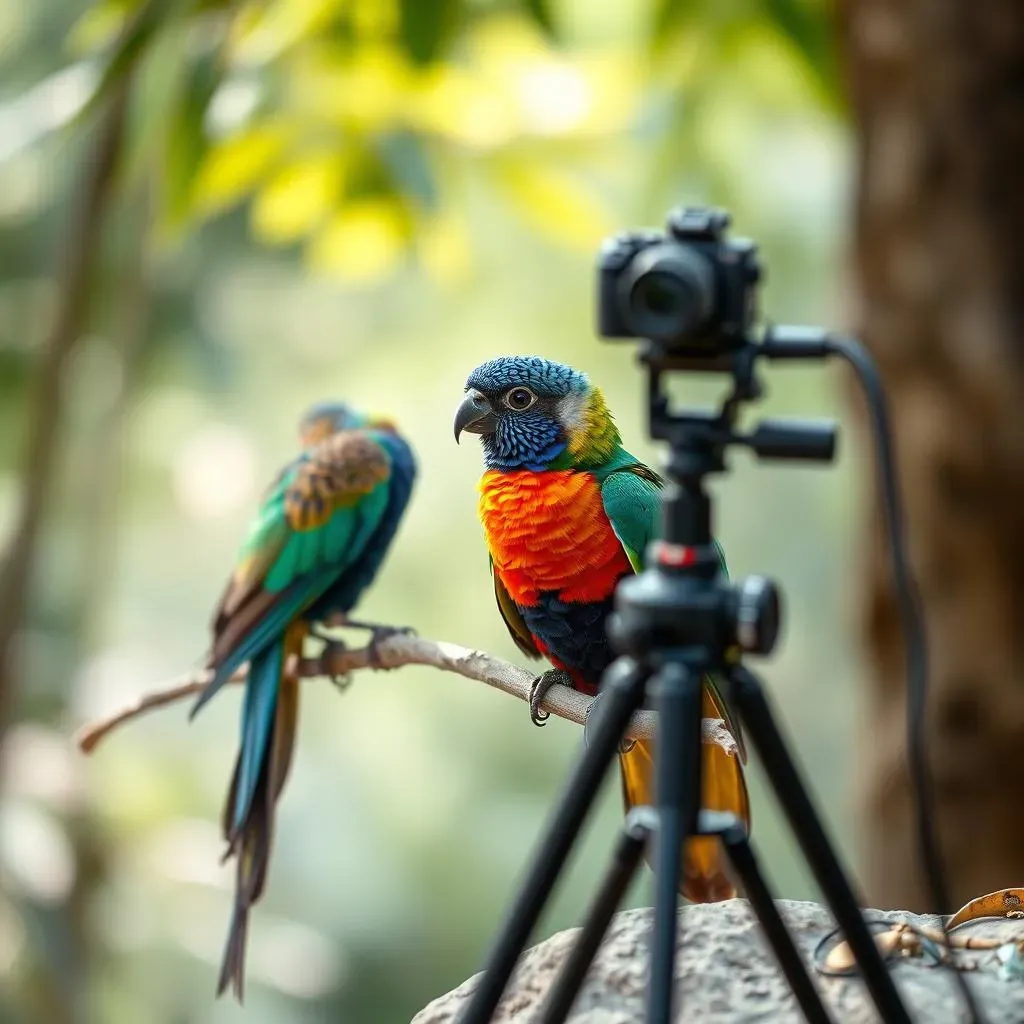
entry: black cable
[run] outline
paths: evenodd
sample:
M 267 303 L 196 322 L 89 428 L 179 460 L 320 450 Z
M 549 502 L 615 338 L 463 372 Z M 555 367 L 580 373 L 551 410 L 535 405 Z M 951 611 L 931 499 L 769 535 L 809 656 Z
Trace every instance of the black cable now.
M 905 640 L 907 667 L 907 738 L 909 767 L 914 796 L 918 846 L 933 904 L 948 948 L 949 940 L 943 908 L 950 905 L 932 813 L 931 789 L 926 750 L 926 720 L 928 669 L 926 632 L 905 550 L 902 507 L 895 469 L 895 461 L 886 395 L 876 367 L 867 350 L 853 339 L 829 336 L 824 341 L 826 350 L 846 360 L 855 372 L 867 401 L 872 421 L 883 513 L 886 524 L 895 592 Z M 960 971 L 953 968 L 960 994 L 974 1024 L 985 1024 L 968 984 Z

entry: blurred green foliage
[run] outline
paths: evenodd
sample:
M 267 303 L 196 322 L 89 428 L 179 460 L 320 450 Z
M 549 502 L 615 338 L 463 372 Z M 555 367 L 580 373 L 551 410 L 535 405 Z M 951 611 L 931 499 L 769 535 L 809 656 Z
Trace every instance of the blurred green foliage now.
M 75 727 L 195 664 L 205 648 L 208 617 L 262 485 L 294 448 L 296 420 L 309 402 L 334 395 L 394 413 L 418 449 L 423 476 L 397 543 L 364 613 L 517 660 L 492 601 L 475 503 L 479 453 L 451 442 L 451 418 L 469 369 L 500 352 L 538 352 L 585 367 L 604 388 L 631 449 L 655 462 L 630 347 L 596 341 L 592 325 L 593 251 L 605 231 L 659 221 L 670 204 L 714 201 L 733 210 L 737 231 L 757 238 L 769 270 L 763 305 L 774 320 L 841 323 L 840 275 L 847 182 L 846 141 L 825 4 L 787 0 L 645 3 L 329 0 L 78 4 L 0 5 L 0 534 L 6 535 L 16 505 L 29 376 L 56 305 L 53 271 L 97 93 L 132 70 L 131 124 L 111 218 L 96 246 L 91 320 L 70 374 L 67 436 L 27 632 L 20 720 L 7 749 L 0 836 L 0 1021 L 36 1022 L 398 1022 L 476 970 L 581 736 L 568 722 L 534 730 L 524 705 L 469 682 L 423 669 L 360 677 L 345 696 L 311 683 L 303 706 L 299 757 L 283 801 L 268 894 L 253 916 L 247 1007 L 211 998 L 230 906 L 231 871 L 219 865 L 218 814 L 236 742 L 237 692 L 222 696 L 190 728 L 180 707 L 135 723 L 85 760 L 69 740 Z M 763 571 L 783 581 L 788 601 L 783 648 L 766 673 L 830 825 L 848 851 L 857 663 L 851 619 L 858 446 L 847 433 L 838 469 L 826 472 L 753 465 L 742 456 L 719 484 L 719 528 L 734 574 Z M 542 929 L 576 924 L 622 815 L 612 783 Z M 755 836 L 783 896 L 814 894 L 754 771 Z M 840 389 L 820 370 L 775 372 L 765 410 L 834 415 Z M 707 400 L 716 382 L 684 382 L 687 399 Z M 630 903 L 648 901 L 646 875 Z

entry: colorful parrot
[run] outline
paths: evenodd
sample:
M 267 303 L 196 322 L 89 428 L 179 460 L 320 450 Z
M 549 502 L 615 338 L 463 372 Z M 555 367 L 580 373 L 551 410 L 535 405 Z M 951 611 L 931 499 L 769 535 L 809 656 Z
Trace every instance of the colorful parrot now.
M 642 569 L 643 553 L 658 530 L 661 477 L 625 450 L 601 391 L 581 371 L 538 357 L 501 357 L 482 364 L 471 373 L 454 424 L 456 441 L 464 430 L 481 435 L 486 470 L 480 483 L 479 510 L 485 533 L 498 608 L 515 644 L 529 658 L 545 657 L 556 668 L 537 677 L 531 693 L 531 717 L 537 725 L 547 716 L 539 707 L 550 685 L 561 683 L 595 695 L 604 670 L 615 657 L 604 629 L 618 580 Z M 738 757 L 711 743 L 703 746 L 702 792 L 704 808 L 736 813 L 749 828 L 749 803 L 741 762 L 746 760 L 741 737 L 711 679 L 705 677 L 703 716 L 724 719 L 737 742 Z M 686 845 L 679 892 L 694 902 L 713 902 L 735 896 L 718 838 L 691 839 Z M 619 759 L 625 807 L 654 804 L 654 766 L 650 742 L 638 741 L 620 746 Z
M 300 424 L 301 454 L 282 471 L 266 493 L 214 617 L 208 666 L 215 673 L 190 712 L 193 717 L 244 662 L 250 663 L 242 707 L 240 746 L 221 822 L 228 847 L 224 858 L 238 857 L 235 903 L 217 990 L 218 997 L 231 985 L 240 1003 L 243 999 L 245 950 L 249 910 L 263 893 L 271 850 L 275 808 L 291 764 L 297 720 L 299 687 L 298 665 L 307 635 L 324 638 L 316 626 L 350 626 L 371 631 L 370 654 L 376 659 L 376 644 L 387 635 L 408 630 L 352 620 L 348 615 L 379 570 L 409 500 L 416 474 L 415 456 L 390 421 L 368 417 L 341 403 L 324 403 L 311 408 Z

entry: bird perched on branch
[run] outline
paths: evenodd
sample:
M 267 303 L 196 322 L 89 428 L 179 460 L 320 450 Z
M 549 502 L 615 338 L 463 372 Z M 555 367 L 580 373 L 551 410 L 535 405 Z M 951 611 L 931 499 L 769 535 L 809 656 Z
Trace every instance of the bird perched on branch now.
M 464 430 L 481 436 L 486 470 L 480 483 L 479 510 L 485 533 L 498 609 L 517 647 L 530 658 L 545 657 L 555 668 L 537 677 L 531 696 L 531 718 L 539 725 L 546 716 L 539 707 L 549 687 L 559 682 L 590 694 L 596 694 L 603 672 L 614 658 L 604 627 L 619 579 L 642 569 L 643 552 L 658 530 L 661 477 L 625 450 L 601 391 L 580 371 L 539 357 L 501 357 L 482 364 L 471 373 L 454 424 L 456 441 Z M 741 737 L 711 679 L 704 678 L 703 717 L 724 719 L 737 742 L 738 758 L 716 745 L 703 745 L 703 807 L 737 814 L 749 828 L 749 802 L 740 758 L 745 759 Z M 687 841 L 679 891 L 694 902 L 713 902 L 736 894 L 724 868 L 724 854 L 718 838 L 704 837 Z M 654 767 L 651 743 L 640 740 L 620 748 L 619 758 L 625 806 L 654 805 Z
M 237 564 L 215 613 L 209 666 L 215 674 L 190 711 L 192 718 L 244 662 L 250 663 L 243 700 L 240 744 L 222 820 L 228 857 L 237 857 L 235 904 L 217 990 L 219 996 L 231 985 L 240 1003 L 243 997 L 245 950 L 249 911 L 264 890 L 272 841 L 275 807 L 290 769 L 297 721 L 299 685 L 298 667 L 307 635 L 320 636 L 317 625 L 361 627 L 371 632 L 370 651 L 387 635 L 408 630 L 352 620 L 347 616 L 378 572 L 407 505 L 416 475 L 415 455 L 390 421 L 366 416 L 341 403 L 324 403 L 311 408 L 300 424 L 301 455 L 284 468 L 267 492 L 239 553 Z

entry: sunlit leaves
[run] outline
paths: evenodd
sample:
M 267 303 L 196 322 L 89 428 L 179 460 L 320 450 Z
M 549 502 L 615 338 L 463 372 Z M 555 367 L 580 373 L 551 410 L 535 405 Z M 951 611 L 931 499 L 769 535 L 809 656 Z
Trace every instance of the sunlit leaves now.
M 253 229 L 261 240 L 274 244 L 288 244 L 300 240 L 320 225 L 341 201 L 346 165 L 342 155 L 334 149 L 298 158 L 279 169 L 256 194 L 251 213 Z
M 346 5 L 346 0 L 272 0 L 272 2 L 251 3 L 240 11 L 231 36 L 231 46 L 235 58 L 243 64 L 266 64 L 279 57 L 290 48 L 309 38 L 315 38 L 328 29 Z
M 410 57 L 416 64 L 429 64 L 440 56 L 457 26 L 462 5 L 458 0 L 399 0 L 401 36 Z
M 558 31 L 553 12 L 554 4 L 549 0 L 525 0 L 524 7 L 531 16 L 536 25 L 551 39 L 557 39 Z
M 204 125 L 207 110 L 214 94 L 222 79 L 223 66 L 221 50 L 217 49 L 197 54 L 187 65 L 181 82 L 179 94 L 168 125 L 163 164 L 163 219 L 168 226 L 178 226 L 191 212 L 192 189 L 196 174 L 208 146 Z
M 391 43 L 372 43 L 360 47 L 354 51 L 327 44 L 313 48 L 288 69 L 288 102 L 293 114 L 318 119 L 325 127 L 348 128 L 364 133 L 391 129 L 401 122 L 414 74 L 403 52 Z
M 410 235 L 409 217 L 397 200 L 384 197 L 374 197 L 345 203 L 332 217 L 325 227 L 313 240 L 308 250 L 310 264 L 314 270 L 335 276 L 346 283 L 363 285 L 375 283 L 392 272 L 403 257 Z
M 820 0 L 762 0 L 769 21 L 792 45 L 805 62 L 805 67 L 817 78 L 822 99 L 827 101 L 838 97 L 833 29 L 829 8 Z
M 701 6 L 693 0 L 654 0 L 651 27 L 651 35 L 652 43 L 657 47 L 663 45 L 667 36 L 681 25 L 695 17 Z
M 257 124 L 214 144 L 209 150 L 198 171 L 193 192 L 193 200 L 196 210 L 207 216 L 220 212 L 234 205 L 248 194 L 275 166 L 282 156 L 293 133 L 289 127 L 278 121 Z
M 126 0 L 107 0 L 87 8 L 71 28 L 67 41 L 67 46 L 70 52 L 79 55 L 96 51 L 112 43 L 117 36 L 128 17 L 136 5 Z
M 348 281 L 375 282 L 412 254 L 439 280 L 457 280 L 472 263 L 471 241 L 461 211 L 440 205 L 437 182 L 442 166 L 477 166 L 523 221 L 561 246 L 591 248 L 612 226 L 600 192 L 579 172 L 592 144 L 615 134 L 627 145 L 643 101 L 660 96 L 670 105 L 757 87 L 778 107 L 801 90 L 799 62 L 826 69 L 830 52 L 822 0 L 737 0 L 725 6 L 705 0 L 654 0 L 648 9 L 655 61 L 613 41 L 589 48 L 557 32 L 559 6 L 550 0 L 495 4 L 456 0 L 147 0 L 104 0 L 75 30 L 78 45 L 98 46 L 122 31 L 106 76 L 145 49 L 156 24 L 183 23 L 205 32 L 201 57 L 191 50 L 163 133 L 165 156 L 153 162 L 163 184 L 162 223 L 194 223 L 249 200 L 251 229 L 259 240 L 274 245 L 301 244 L 312 265 Z M 232 118 L 220 116 L 246 82 L 246 111 Z M 194 21 L 198 11 L 214 6 L 224 15 L 208 29 Z M 448 204 L 462 201 L 457 190 L 445 196 Z M 691 115 L 689 131 L 707 122 Z M 661 118 L 659 131 L 676 118 Z
M 505 157 L 495 160 L 491 169 L 493 180 L 512 209 L 537 232 L 557 243 L 589 252 L 615 227 L 609 212 L 598 196 L 578 177 L 534 159 Z
M 470 148 L 486 150 L 502 145 L 515 135 L 516 119 L 509 100 L 489 83 L 467 69 L 449 64 L 439 64 L 423 72 L 411 89 L 405 109 L 405 117 L 410 128 L 448 140 Z

